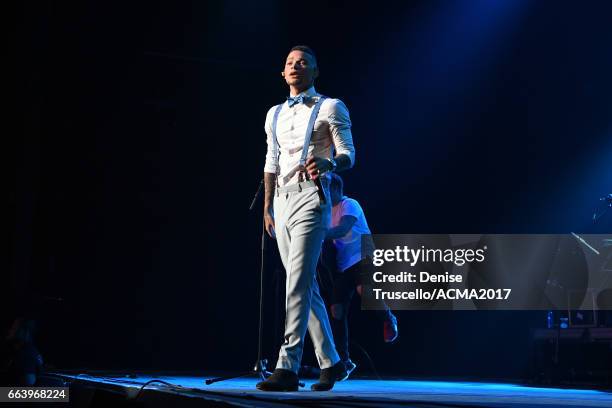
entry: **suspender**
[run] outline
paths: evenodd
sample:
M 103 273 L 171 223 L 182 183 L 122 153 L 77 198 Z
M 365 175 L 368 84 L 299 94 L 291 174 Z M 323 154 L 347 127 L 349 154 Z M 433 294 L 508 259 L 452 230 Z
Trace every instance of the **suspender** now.
M 320 96 L 318 102 L 314 105 L 307 127 L 306 132 L 302 154 L 300 161 L 300 165 L 304 165 L 306 161 L 307 156 L 313 129 L 317 117 L 321 106 L 326 97 L 324 96 Z
M 305 165 L 312 135 L 313 128 L 321 106 L 326 97 L 321 95 L 312 110 L 306 131 L 302 153 L 300 160 L 300 165 Z M 278 117 L 283 104 L 280 104 L 276 106 L 273 118 L 272 125 L 273 152 L 276 159 L 277 167 L 277 193 L 278 191 L 278 177 L 280 174 L 280 146 L 278 142 L 276 130 L 277 128 Z
M 272 125 L 273 152 L 277 164 L 276 169 L 277 180 L 280 173 L 280 164 L 279 160 L 280 152 L 280 147 L 278 141 L 276 132 L 278 119 L 279 114 L 283 104 L 279 104 L 276 108 L 274 113 Z M 277 182 L 277 188 L 278 186 L 278 180 Z

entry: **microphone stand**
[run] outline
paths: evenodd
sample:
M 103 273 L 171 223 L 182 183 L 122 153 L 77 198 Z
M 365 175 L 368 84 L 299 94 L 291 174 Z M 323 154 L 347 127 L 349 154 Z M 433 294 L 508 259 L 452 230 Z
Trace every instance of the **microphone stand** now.
M 262 359 L 263 318 L 264 292 L 264 274 L 266 245 L 265 234 L 265 224 L 262 216 L 261 250 L 260 275 L 259 300 L 258 344 L 257 358 L 252 371 L 245 372 L 234 375 L 222 376 L 206 380 L 204 384 L 209 385 L 218 382 L 231 379 L 249 376 L 255 373 L 263 380 L 272 374 L 267 369 L 268 359 Z M 249 211 L 252 211 L 260 195 L 264 185 L 264 179 L 262 178 L 256 191 L 249 207 Z

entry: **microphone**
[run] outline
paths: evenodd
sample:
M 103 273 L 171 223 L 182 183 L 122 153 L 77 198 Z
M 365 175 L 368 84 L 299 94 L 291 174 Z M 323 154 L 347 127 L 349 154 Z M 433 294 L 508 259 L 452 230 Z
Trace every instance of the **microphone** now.
M 304 172 L 303 174 L 307 180 L 312 180 L 315 184 L 316 186 L 318 191 L 317 191 L 321 204 L 326 204 L 326 201 L 325 192 L 322 185 L 321 178 L 321 176 L 325 173 L 318 172 L 317 177 L 313 179 L 305 168 L 303 168 Z
M 325 191 L 324 193 L 323 187 L 321 181 L 321 176 L 319 173 L 318 177 L 315 178 L 314 181 L 318 189 L 318 193 L 320 200 L 322 204 L 326 204 Z
M 304 174 L 307 180 L 312 180 L 315 184 L 317 188 L 317 192 L 320 200 L 322 204 L 326 204 L 325 192 L 324 192 L 321 180 L 322 173 L 319 173 L 316 178 L 312 179 L 307 171 L 306 171 L 302 174 Z

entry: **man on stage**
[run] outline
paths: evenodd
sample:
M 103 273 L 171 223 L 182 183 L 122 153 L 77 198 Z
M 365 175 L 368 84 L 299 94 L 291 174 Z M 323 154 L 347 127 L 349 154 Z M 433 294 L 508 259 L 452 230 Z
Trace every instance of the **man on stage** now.
M 268 146 L 264 171 L 265 191 L 264 222 L 267 233 L 276 238 L 282 261 L 286 271 L 286 314 L 284 342 L 281 347 L 275 371 L 268 379 L 257 384 L 258 389 L 266 391 L 296 391 L 298 387 L 298 372 L 301 362 L 306 328 L 310 334 L 321 371 L 319 381 L 310 388 L 316 391 L 330 390 L 336 381 L 347 377 L 346 370 L 336 351 L 325 305 L 321 297 L 316 279 L 316 265 L 331 217 L 331 202 L 329 190 L 330 172 L 345 170 L 353 166 L 355 153 L 351 132 L 351 124 L 347 108 L 340 100 L 325 97 L 315 91 L 314 82 L 319 73 L 314 52 L 307 46 L 296 46 L 289 51 L 282 74 L 291 92 L 286 102 L 271 108 L 268 112 L 265 124 Z

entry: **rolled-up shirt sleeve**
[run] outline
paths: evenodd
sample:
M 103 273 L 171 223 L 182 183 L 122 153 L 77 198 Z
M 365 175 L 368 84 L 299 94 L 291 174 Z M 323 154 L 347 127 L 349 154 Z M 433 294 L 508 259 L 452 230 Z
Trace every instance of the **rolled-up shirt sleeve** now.
M 275 107 L 272 107 L 267 113 L 264 127 L 267 137 L 267 149 L 265 161 L 264 172 L 269 173 L 277 174 L 278 165 L 278 157 L 274 153 L 274 145 L 272 137 L 272 121 L 274 113 Z
M 345 104 L 340 99 L 331 99 L 328 116 L 330 133 L 332 137 L 335 149 L 337 154 L 345 154 L 350 158 L 351 168 L 355 162 L 355 150 L 352 137 L 351 128 L 351 123 L 348 110 Z

